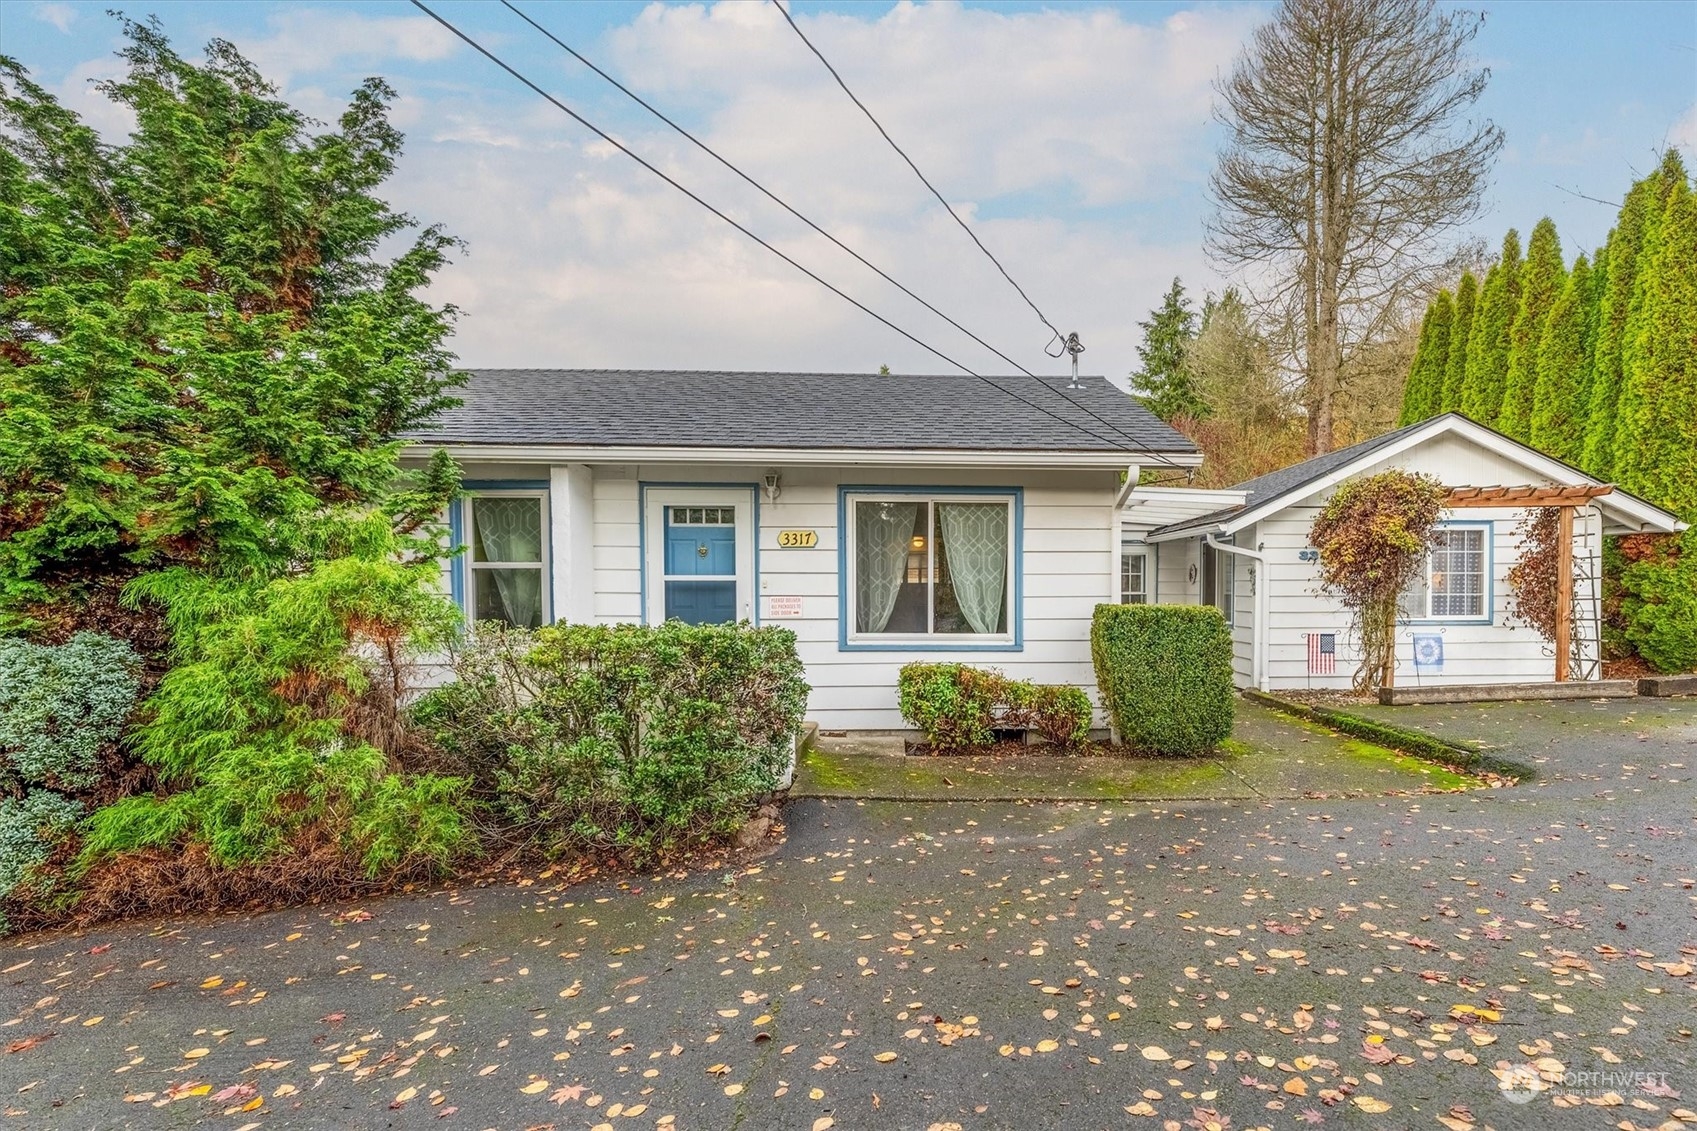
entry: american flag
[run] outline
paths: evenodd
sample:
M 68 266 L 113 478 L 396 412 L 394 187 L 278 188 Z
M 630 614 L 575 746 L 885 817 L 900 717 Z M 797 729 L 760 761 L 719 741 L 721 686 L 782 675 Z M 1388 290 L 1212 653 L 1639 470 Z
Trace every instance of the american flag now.
M 1332 633 L 1306 633 L 1308 670 L 1309 674 L 1335 675 L 1336 667 L 1336 635 Z

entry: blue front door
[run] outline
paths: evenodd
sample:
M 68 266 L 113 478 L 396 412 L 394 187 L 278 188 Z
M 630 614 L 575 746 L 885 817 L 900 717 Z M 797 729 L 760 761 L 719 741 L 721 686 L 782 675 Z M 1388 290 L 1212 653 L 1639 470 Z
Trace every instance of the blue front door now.
M 731 623 L 737 619 L 736 534 L 736 506 L 724 505 L 703 506 L 669 505 L 664 508 L 664 617 L 694 624 Z

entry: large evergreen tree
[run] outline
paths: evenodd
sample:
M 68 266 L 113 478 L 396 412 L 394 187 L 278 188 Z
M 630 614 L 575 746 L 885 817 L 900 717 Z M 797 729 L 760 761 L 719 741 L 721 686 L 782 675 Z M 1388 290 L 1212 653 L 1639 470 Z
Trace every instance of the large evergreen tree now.
M 1459 281 L 1456 292 L 1448 354 L 1444 365 L 1442 386 L 1438 407 L 1439 412 L 1457 412 L 1461 410 L 1470 332 L 1476 307 L 1478 290 L 1477 280 L 1471 271 L 1465 271 Z
M 1500 413 L 1506 385 L 1512 328 L 1519 304 L 1519 282 L 1521 256 L 1518 232 L 1511 228 L 1504 240 L 1500 258 L 1489 271 L 1479 297 L 1469 335 L 1461 412 L 1479 423 L 1494 426 Z
M 1580 255 L 1548 317 L 1538 344 L 1532 414 L 1529 427 L 1530 443 L 1541 451 L 1569 463 L 1577 463 L 1583 447 L 1585 415 L 1588 409 L 1593 345 L 1593 327 L 1589 323 L 1592 308 L 1592 272 L 1586 256 Z
M 302 559 L 313 522 L 327 505 L 377 499 L 395 475 L 395 437 L 445 404 L 451 312 L 418 297 L 451 243 L 433 228 L 405 240 L 411 222 L 376 195 L 393 170 L 402 139 L 387 120 L 393 92 L 377 78 L 359 87 L 335 128 L 324 129 L 285 103 L 232 45 L 214 41 L 202 66 L 175 55 L 156 23 L 124 22 L 126 72 L 101 90 L 135 117 L 134 132 L 109 144 L 29 78 L 18 62 L 0 56 L 0 518 L 0 621 L 77 620 L 76 607 L 148 570 L 177 565 L 223 574 L 263 573 Z M 379 257 L 399 237 L 399 257 Z
M 1520 274 L 1520 301 L 1511 330 L 1503 401 L 1496 422 L 1498 430 L 1516 439 L 1525 440 L 1529 437 L 1537 377 L 1538 350 L 1549 312 L 1561 295 L 1565 279 L 1564 262 L 1558 234 L 1553 222 L 1546 216 L 1534 227 Z
M 1168 422 L 1177 418 L 1202 419 L 1208 415 L 1208 406 L 1197 390 L 1185 363 L 1186 350 L 1197 335 L 1197 315 L 1179 279 L 1175 277 L 1160 306 L 1138 325 L 1144 330 L 1144 339 L 1138 350 L 1142 367 L 1131 375 L 1134 392 L 1155 415 Z
M 1414 361 L 1404 388 L 1404 398 L 1398 426 L 1412 424 L 1438 414 L 1441 410 L 1444 374 L 1448 358 L 1454 308 L 1448 290 L 1441 290 L 1424 317 Z
M 1609 271 L 1599 315 L 1593 384 L 1582 465 L 1587 472 L 1603 480 L 1614 477 L 1616 404 L 1624 382 L 1624 351 L 1628 322 L 1637 288 L 1641 248 L 1673 180 L 1684 180 L 1685 172 L 1676 152 L 1670 150 L 1657 170 L 1631 187 L 1607 244 Z
M 1639 260 L 1638 282 L 1622 348 L 1624 379 L 1618 400 L 1613 463 L 1618 480 L 1626 489 L 1664 505 L 1689 519 L 1697 520 L 1697 204 L 1682 170 L 1672 176 L 1668 193 L 1655 222 L 1648 227 Z

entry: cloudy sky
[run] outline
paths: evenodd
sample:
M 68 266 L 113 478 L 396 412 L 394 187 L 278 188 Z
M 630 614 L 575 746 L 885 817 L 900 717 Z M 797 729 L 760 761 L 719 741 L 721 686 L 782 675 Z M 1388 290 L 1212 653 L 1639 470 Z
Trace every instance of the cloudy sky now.
M 465 365 L 641 367 L 935 371 L 947 366 L 818 286 L 585 131 L 403 2 L 122 4 L 131 15 L 157 14 L 184 53 L 216 36 L 236 42 L 298 106 L 329 121 L 360 77 L 380 73 L 401 93 L 394 115 L 409 141 L 391 199 L 421 220 L 441 223 L 469 245 L 434 290 L 464 311 L 455 347 Z M 1136 364 L 1137 324 L 1176 274 L 1195 292 L 1224 284 L 1202 251 L 1206 178 L 1222 134 L 1211 120 L 1212 90 L 1269 4 L 799 3 L 797 21 L 1053 321 L 1086 341 L 1085 370 L 1121 376 Z M 532 16 L 904 284 L 1034 371 L 1059 370 L 1041 351 L 1050 335 L 848 101 L 771 5 L 754 0 L 685 4 L 519 2 Z M 1477 234 L 1495 243 L 1505 228 L 1554 216 L 1569 253 L 1600 243 L 1615 211 L 1582 197 L 1613 199 L 1671 143 L 1697 154 L 1697 1 L 1653 3 L 1491 3 L 1476 47 L 1494 75 L 1482 108 L 1509 136 Z M 432 0 L 430 5 L 584 115 L 830 281 L 950 356 L 986 373 L 1009 368 L 782 213 L 496 4 Z M 89 84 L 117 71 L 112 0 L 77 3 L 0 2 L 0 45 L 104 131 L 126 126 Z

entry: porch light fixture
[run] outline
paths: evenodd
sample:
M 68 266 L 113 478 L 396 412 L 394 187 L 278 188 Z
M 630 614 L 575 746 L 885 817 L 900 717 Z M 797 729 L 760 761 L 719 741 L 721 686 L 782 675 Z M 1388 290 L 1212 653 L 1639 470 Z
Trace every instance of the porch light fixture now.
M 775 502 L 781 493 L 780 473 L 776 470 L 770 470 L 765 475 L 763 481 L 764 489 L 769 502 Z

